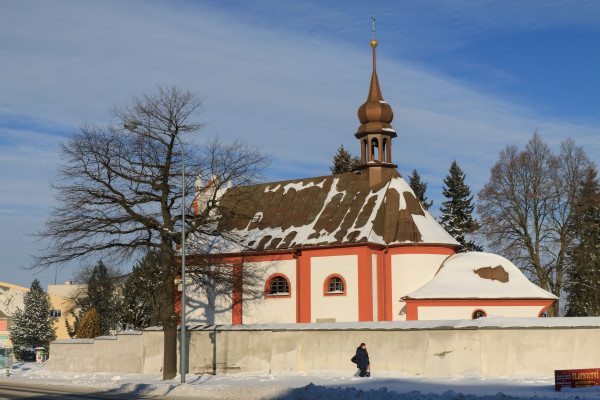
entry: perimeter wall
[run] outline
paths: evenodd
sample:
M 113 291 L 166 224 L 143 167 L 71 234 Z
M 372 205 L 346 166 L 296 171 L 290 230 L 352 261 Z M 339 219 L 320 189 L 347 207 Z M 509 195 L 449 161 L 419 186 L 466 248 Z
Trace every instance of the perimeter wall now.
M 300 372 L 312 370 L 330 370 L 355 372 L 355 366 L 349 361 L 360 342 L 365 342 L 370 356 L 372 371 L 394 371 L 433 377 L 472 374 L 487 376 L 526 375 L 552 375 L 555 369 L 590 368 L 600 366 L 600 318 L 514 318 L 510 319 L 483 319 L 475 321 L 414 321 L 343 324 L 339 323 L 236 326 L 208 326 L 188 331 L 189 365 L 188 371 L 197 374 L 217 374 L 260 371 L 279 372 Z M 90 340 L 64 340 L 53 342 L 50 347 L 50 370 L 59 371 L 141 373 L 160 373 L 162 369 L 162 331 L 152 330 Z

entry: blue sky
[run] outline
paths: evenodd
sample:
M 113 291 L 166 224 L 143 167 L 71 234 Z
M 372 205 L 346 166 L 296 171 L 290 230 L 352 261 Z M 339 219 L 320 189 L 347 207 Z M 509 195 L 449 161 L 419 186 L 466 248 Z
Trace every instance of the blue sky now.
M 219 136 L 226 141 L 241 138 L 275 155 L 269 177 L 275 180 L 327 175 L 332 158 L 341 143 L 354 154 L 360 151 L 353 134 L 359 126 L 356 112 L 367 96 L 371 70 L 371 12 L 375 9 L 379 78 L 384 99 L 391 104 L 395 116 L 392 124 L 399 136 L 393 143 L 393 160 L 405 177 L 415 168 L 429 185 L 428 196 L 434 200 L 433 213 L 438 213 L 444 176 L 454 158 L 461 165 L 474 195 L 484 185 L 500 150 L 508 144 L 524 145 L 536 128 L 555 150 L 563 139 L 573 137 L 596 163 L 600 163 L 600 1 L 341 1 L 126 1 L 19 1 L 0 4 L 0 187 L 0 281 L 29 287 L 34 275 L 23 268 L 43 245 L 30 235 L 41 229 L 54 201 L 49 186 L 58 165 L 58 143 L 83 123 L 106 124 L 108 106 L 127 103 L 133 96 L 153 92 L 157 85 L 176 85 L 194 92 L 204 99 L 205 137 Z M 35 275 L 45 285 L 72 279 L 72 266 Z

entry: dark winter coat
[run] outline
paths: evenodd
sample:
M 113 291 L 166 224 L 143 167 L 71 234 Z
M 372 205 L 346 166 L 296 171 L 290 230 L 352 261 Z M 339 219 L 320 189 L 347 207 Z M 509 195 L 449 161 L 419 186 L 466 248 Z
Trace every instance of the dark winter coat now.
M 366 369 L 367 367 L 370 363 L 368 354 L 367 350 L 359 346 L 356 350 L 356 353 L 357 367 L 361 369 Z

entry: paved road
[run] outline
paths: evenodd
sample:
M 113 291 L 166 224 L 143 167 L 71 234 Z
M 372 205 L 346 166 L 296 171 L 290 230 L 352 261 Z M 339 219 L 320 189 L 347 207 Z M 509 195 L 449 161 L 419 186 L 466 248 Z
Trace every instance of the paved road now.
M 90 400 L 129 399 L 176 400 L 176 397 L 147 396 L 132 394 L 119 394 L 108 391 L 95 391 L 92 389 L 57 386 L 52 385 L 48 387 L 40 385 L 27 385 L 16 382 L 12 383 L 2 382 L 0 385 L 0 400 L 26 399 L 33 400 L 56 400 L 60 399 L 73 400 L 81 399 Z

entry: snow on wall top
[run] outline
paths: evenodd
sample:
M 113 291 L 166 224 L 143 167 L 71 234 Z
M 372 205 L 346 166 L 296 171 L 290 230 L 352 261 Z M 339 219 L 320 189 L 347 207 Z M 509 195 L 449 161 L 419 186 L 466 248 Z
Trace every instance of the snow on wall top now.
M 349 322 L 303 323 L 269 324 L 221 325 L 200 325 L 187 328 L 193 330 L 218 331 L 253 331 L 276 330 L 292 330 L 297 331 L 310 330 L 420 330 L 501 329 L 520 329 L 537 328 L 560 329 L 572 329 L 583 328 L 596 329 L 600 328 L 600 317 L 554 317 L 550 318 L 530 317 L 483 317 L 478 319 L 448 320 L 389 321 Z
M 385 245 L 412 244 L 417 243 L 455 246 L 459 245 L 439 224 L 420 203 L 409 186 L 396 170 L 392 170 L 389 177 L 378 185 L 370 187 L 367 174 L 350 173 L 232 188 L 227 190 L 220 201 L 218 229 L 228 232 L 228 236 L 236 240 L 212 239 L 191 236 L 188 247 L 190 253 L 201 250 L 214 254 L 239 252 L 245 250 L 283 250 L 301 247 L 370 243 Z
M 468 252 L 455 254 L 446 259 L 432 280 L 417 290 L 407 295 L 404 299 L 497 299 L 501 298 L 516 299 L 557 299 L 558 297 L 532 283 L 512 262 L 499 255 L 482 252 Z

